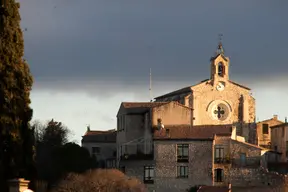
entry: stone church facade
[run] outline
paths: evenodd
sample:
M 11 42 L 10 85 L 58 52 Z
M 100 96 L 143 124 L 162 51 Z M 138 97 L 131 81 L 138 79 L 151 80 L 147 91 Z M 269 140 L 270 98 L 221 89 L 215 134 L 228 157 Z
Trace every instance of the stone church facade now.
M 187 87 L 181 89 L 155 98 L 157 102 L 177 101 L 193 109 L 193 116 L 194 118 L 193 125 L 210 125 L 233 124 L 238 124 L 237 131 L 239 135 L 244 136 L 247 141 L 254 143 L 255 138 L 251 138 L 256 134 L 251 133 L 255 131 L 255 100 L 252 95 L 251 89 L 247 87 L 230 80 L 229 75 L 230 59 L 224 55 L 224 51 L 221 43 L 219 43 L 215 56 L 210 59 L 210 68 L 211 74 L 210 79 L 206 79 L 195 85 Z

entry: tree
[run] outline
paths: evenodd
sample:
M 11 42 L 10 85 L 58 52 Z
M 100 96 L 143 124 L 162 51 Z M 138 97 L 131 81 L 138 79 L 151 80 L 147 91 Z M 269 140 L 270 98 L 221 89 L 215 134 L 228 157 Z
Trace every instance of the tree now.
M 52 121 L 49 121 L 45 127 L 45 128 L 42 133 L 42 135 L 39 135 L 40 142 L 48 146 L 53 147 L 59 147 L 67 143 L 69 139 L 70 130 L 64 125 L 60 122 L 54 121 L 54 119 L 50 120 Z
M 23 59 L 24 49 L 24 44 L 22 31 L 20 27 L 20 20 L 21 20 L 19 12 L 20 4 L 15 2 L 15 0 L 0 0 L 0 101 L 1 105 L 0 110 L 0 160 L 1 164 L 0 181 L 5 183 L 0 183 L 0 191 L 8 190 L 5 187 L 6 180 L 15 177 L 20 177 L 31 178 L 31 170 L 33 166 L 33 145 L 34 141 L 32 136 L 33 132 L 28 125 L 32 117 L 32 110 L 30 107 L 30 93 L 33 81 L 27 62 Z
M 113 192 L 146 192 L 147 190 L 143 184 L 139 180 L 132 178 L 128 177 L 118 170 L 114 169 L 98 169 L 94 170 L 89 170 L 83 174 L 79 174 L 71 173 L 58 184 L 55 188 L 50 191 L 53 192 L 102 192 L 106 191 Z
M 60 179 L 68 173 L 73 172 L 78 173 L 82 173 L 88 170 L 88 169 L 95 168 L 96 166 L 96 161 L 91 157 L 89 152 L 87 149 L 80 146 L 74 143 L 68 143 L 63 146 L 59 148 L 54 150 L 53 157 L 53 167 L 55 171 L 54 177 L 56 181 L 57 180 Z
M 55 166 L 55 161 L 59 158 L 54 155 L 59 155 L 59 153 L 55 153 L 64 146 L 68 141 L 70 131 L 63 123 L 56 121 L 53 119 L 44 124 L 39 121 L 33 121 L 32 126 L 35 130 L 35 136 L 37 139 L 36 151 L 37 151 L 36 159 L 36 163 L 38 172 L 38 177 L 49 182 L 49 183 L 53 182 L 58 179 L 58 175 L 59 171 Z

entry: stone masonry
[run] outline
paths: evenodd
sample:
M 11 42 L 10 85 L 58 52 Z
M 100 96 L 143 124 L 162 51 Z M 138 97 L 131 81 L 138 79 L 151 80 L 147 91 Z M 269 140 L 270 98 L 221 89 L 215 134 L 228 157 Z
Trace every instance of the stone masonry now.
M 202 140 L 194 141 L 184 141 L 180 142 L 170 141 L 157 141 L 154 148 L 155 152 L 155 174 L 156 176 L 154 185 L 157 192 L 172 191 L 184 191 L 192 186 L 199 185 L 212 185 L 212 152 L 213 144 L 212 140 Z M 189 162 L 187 163 L 177 163 L 177 144 L 183 144 L 185 143 L 189 144 Z M 188 166 L 189 174 L 188 178 L 177 178 L 177 165 L 184 165 L 187 164 Z

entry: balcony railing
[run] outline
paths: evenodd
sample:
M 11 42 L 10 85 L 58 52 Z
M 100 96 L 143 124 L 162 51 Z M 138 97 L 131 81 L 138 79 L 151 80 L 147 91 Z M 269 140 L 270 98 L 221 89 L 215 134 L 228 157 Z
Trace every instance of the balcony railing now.
M 147 154 L 141 153 L 139 152 L 135 154 L 125 154 L 120 157 L 120 158 L 122 161 L 135 160 L 152 160 L 154 159 L 154 155 L 153 153 Z
M 231 163 L 231 159 L 227 157 L 222 157 L 218 158 L 215 158 L 214 161 L 215 164 L 230 164 Z
M 261 166 L 261 158 L 259 157 L 247 157 L 244 159 L 232 159 L 232 166 L 235 167 L 252 168 L 256 168 Z

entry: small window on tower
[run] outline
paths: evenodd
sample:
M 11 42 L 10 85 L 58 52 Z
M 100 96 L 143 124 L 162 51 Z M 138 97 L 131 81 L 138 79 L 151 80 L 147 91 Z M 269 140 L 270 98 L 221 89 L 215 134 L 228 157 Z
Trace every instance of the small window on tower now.
M 222 77 L 224 76 L 224 66 L 222 62 L 221 62 L 219 63 L 218 64 L 218 75 Z

